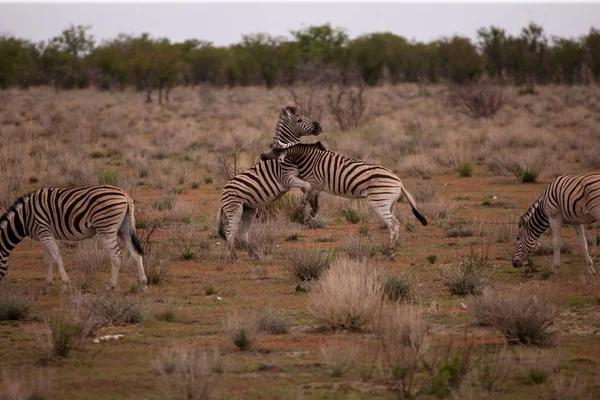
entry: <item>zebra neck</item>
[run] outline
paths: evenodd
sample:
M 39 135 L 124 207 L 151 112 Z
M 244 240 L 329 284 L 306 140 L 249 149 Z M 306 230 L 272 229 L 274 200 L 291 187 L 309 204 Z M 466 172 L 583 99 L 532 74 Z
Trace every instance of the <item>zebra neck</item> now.
M 298 143 L 299 143 L 300 139 L 295 133 L 291 130 L 280 120 L 279 120 L 276 125 L 274 141 L 278 146 L 282 148 L 286 148 Z
M 531 216 L 529 220 L 529 229 L 537 238 L 550 227 L 549 219 L 545 212 L 541 199 L 532 206 L 532 211 Z
M 26 236 L 28 236 L 26 220 L 26 205 L 30 198 L 25 197 L 20 199 L 8 209 L 0 219 L 0 265 L 5 263 L 10 253 L 22 240 Z

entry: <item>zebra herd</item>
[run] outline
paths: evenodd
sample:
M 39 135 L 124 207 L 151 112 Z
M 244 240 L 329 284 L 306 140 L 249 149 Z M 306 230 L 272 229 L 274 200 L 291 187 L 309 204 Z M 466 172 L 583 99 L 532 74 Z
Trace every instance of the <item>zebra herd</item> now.
M 301 144 L 299 137 L 323 133 L 320 124 L 298 113 L 294 106 L 281 109 L 276 128 L 276 134 L 269 153 L 263 153 L 258 163 L 229 181 L 222 190 L 217 218 L 217 232 L 227 241 L 232 260 L 237 260 L 234 243 L 235 236 L 241 227 L 240 240 L 251 256 L 259 259 L 249 240 L 249 232 L 258 210 L 284 195 L 292 188 L 300 188 L 303 192 L 298 211 L 303 214 L 307 204 L 311 205 L 310 218 L 314 218 L 318 210 L 318 196 L 321 191 L 348 198 L 366 198 L 369 206 L 387 226 L 390 234 L 389 243 L 392 259 L 399 232 L 399 222 L 394 215 L 395 203 L 405 195 L 416 218 L 425 226 L 427 221 L 398 177 L 383 166 L 348 157 L 325 148 L 321 143 Z M 0 282 L 8 271 L 8 257 L 17 244 L 26 236 L 43 243 L 48 284 L 52 284 L 52 266 L 56 263 L 63 285 L 69 282 L 56 240 L 78 241 L 97 235 L 110 255 L 112 267 L 108 288 L 115 288 L 121 263 L 121 252 L 116 237 L 121 238 L 137 265 L 139 282 L 142 289 L 146 291 L 147 283 L 142 258 L 143 252 L 135 230 L 134 204 L 129 194 L 116 186 L 91 186 L 55 188 L 42 188 L 20 198 L 0 217 Z M 526 259 L 537 249 L 541 234 L 551 227 L 554 256 L 553 269 L 560 267 L 561 228 L 565 224 L 573 225 L 590 274 L 595 273 L 584 233 L 584 224 L 600 221 L 600 172 L 561 176 L 554 179 L 541 195 L 521 218 L 512 261 L 514 267 L 521 267 Z M 224 215 L 227 219 L 227 230 L 224 225 Z

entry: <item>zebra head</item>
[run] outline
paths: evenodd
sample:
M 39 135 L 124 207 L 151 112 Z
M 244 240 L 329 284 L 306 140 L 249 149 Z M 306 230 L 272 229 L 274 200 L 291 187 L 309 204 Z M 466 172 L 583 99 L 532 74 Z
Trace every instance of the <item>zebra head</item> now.
M 281 109 L 278 122 L 276 126 L 276 134 L 271 148 L 276 149 L 284 149 L 292 146 L 300 142 L 300 137 L 311 135 L 317 136 L 322 132 L 322 128 L 318 122 L 298 113 L 295 107 L 289 106 Z
M 527 258 L 539 248 L 539 238 L 541 233 L 535 228 L 536 224 L 535 222 L 534 213 L 539 208 L 539 201 L 536 201 L 527 213 L 520 218 L 519 223 L 519 230 L 516 238 L 517 242 L 512 261 L 513 267 L 517 268 L 521 267 Z

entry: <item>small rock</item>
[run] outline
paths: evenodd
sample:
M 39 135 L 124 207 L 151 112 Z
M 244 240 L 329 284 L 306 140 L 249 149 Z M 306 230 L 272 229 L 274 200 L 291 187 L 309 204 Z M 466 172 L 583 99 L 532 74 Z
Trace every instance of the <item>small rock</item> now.
M 461 309 L 467 309 L 467 307 L 462 301 L 460 304 Z
M 218 296 L 216 297 L 216 301 L 222 301 L 222 298 Z
M 100 343 L 100 339 L 99 338 L 95 338 L 94 340 L 93 338 L 93 343 L 97 343 L 96 344 Z

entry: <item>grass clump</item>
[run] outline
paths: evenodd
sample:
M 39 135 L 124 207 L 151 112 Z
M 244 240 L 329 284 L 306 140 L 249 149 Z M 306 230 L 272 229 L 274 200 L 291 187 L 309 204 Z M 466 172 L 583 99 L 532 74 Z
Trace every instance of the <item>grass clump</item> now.
M 453 221 L 448 224 L 444 230 L 446 236 L 451 238 L 462 237 L 472 237 L 475 233 L 475 227 L 471 224 L 464 221 Z
M 13 320 L 24 320 L 29 314 L 31 307 L 31 299 L 28 295 L 20 294 L 5 290 L 0 291 L 0 321 Z
M 348 255 L 351 259 L 362 260 L 366 260 L 373 257 L 376 253 L 376 249 L 369 237 L 362 235 L 350 234 L 346 240 L 345 249 Z
M 437 260 L 437 255 L 433 254 L 430 254 L 427 258 L 428 262 L 431 264 L 435 264 Z
M 289 320 L 278 311 L 278 310 L 268 307 L 261 312 L 258 317 L 258 327 L 261 332 L 272 334 L 284 334 L 288 333 L 289 329 Z
M 69 312 L 61 313 L 51 319 L 48 323 L 51 331 L 51 356 L 56 357 L 67 357 L 75 346 L 82 332 L 82 327 L 80 323 L 73 318 Z
M 165 399 L 172 399 L 203 400 L 208 399 L 217 382 L 218 375 L 222 370 L 219 351 L 215 349 L 196 350 L 180 346 L 175 347 L 162 351 L 153 362 L 153 366 L 159 377 L 161 391 Z
M 358 358 L 359 354 L 358 348 L 353 346 L 327 345 L 320 346 L 320 355 L 322 360 L 330 372 L 331 377 L 342 377 L 353 368 Z
M 475 300 L 474 309 L 475 316 L 481 324 L 492 326 L 502 333 L 509 341 L 527 344 L 543 344 L 548 342 L 553 335 L 548 331 L 558 314 L 557 308 L 552 301 L 549 293 L 527 287 L 502 292 L 488 288 L 484 290 L 481 296 Z
M 248 314 L 240 318 L 236 311 L 234 314 L 228 317 L 225 327 L 225 333 L 232 341 L 237 348 L 243 351 L 250 349 L 260 332 L 258 320 L 254 314 Z
M 346 208 L 348 209 L 343 209 L 342 208 L 341 213 L 347 222 L 349 222 L 353 224 L 358 224 L 361 220 L 356 210 L 352 208 Z
M 309 294 L 310 310 L 314 318 L 326 329 L 344 329 L 352 331 L 361 331 L 373 324 L 376 315 L 381 306 L 384 292 L 380 272 L 364 262 L 344 258 L 335 260 L 320 280 L 314 284 L 313 291 Z
M 471 177 L 473 172 L 473 162 L 471 161 L 463 161 L 459 163 L 457 167 L 457 171 L 460 177 Z
M 411 281 L 405 273 L 396 273 L 382 276 L 383 283 L 384 298 L 394 301 L 404 301 L 411 300 L 414 295 Z
M 457 393 L 462 383 L 475 364 L 473 357 L 473 353 L 474 343 L 465 336 L 463 341 L 458 348 L 448 347 L 444 355 L 438 358 L 434 362 L 430 371 L 432 372 L 432 380 L 428 392 L 439 398 L 445 398 L 452 392 Z
M 477 295 L 481 294 L 484 288 L 489 285 L 493 270 L 488 267 L 487 262 L 487 251 L 480 254 L 471 249 L 471 253 L 462 259 L 458 267 L 448 269 L 444 272 L 440 270 L 443 280 L 444 285 L 452 295 L 457 295 L 462 297 L 470 295 Z
M 51 399 L 49 392 L 52 386 L 53 380 L 52 374 L 42 372 L 37 370 L 33 371 L 22 367 L 17 369 L 3 370 L 0 376 L 0 399 L 5 400 L 42 400 Z
M 314 281 L 318 280 L 325 271 L 330 267 L 334 253 L 317 249 L 311 249 L 303 248 L 301 249 L 296 249 L 290 256 L 289 260 L 290 264 L 287 268 L 289 275 L 293 278 L 295 282 L 301 282 Z

